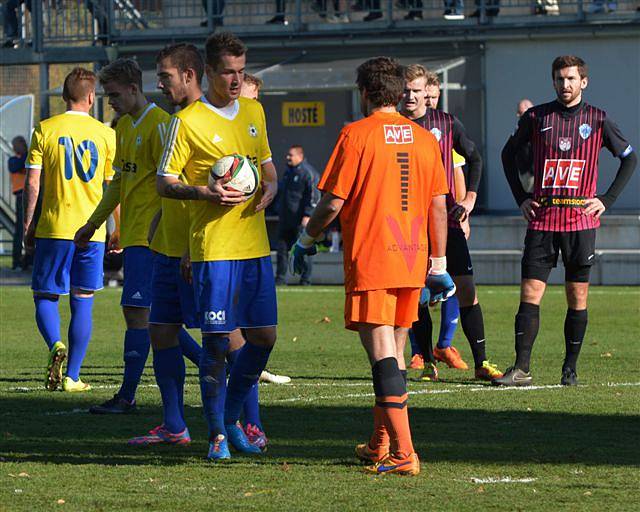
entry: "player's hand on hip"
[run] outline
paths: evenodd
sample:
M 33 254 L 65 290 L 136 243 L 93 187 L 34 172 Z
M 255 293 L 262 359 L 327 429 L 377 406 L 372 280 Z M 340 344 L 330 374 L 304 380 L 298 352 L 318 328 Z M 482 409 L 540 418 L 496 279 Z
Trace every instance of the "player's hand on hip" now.
M 598 219 L 604 212 L 607 209 L 599 198 L 592 198 L 585 200 L 585 207 L 584 212 L 586 215 L 590 215 Z
M 242 192 L 225 188 L 221 180 L 218 180 L 209 187 L 198 187 L 198 194 L 199 198 L 217 204 L 224 206 L 235 206 L 244 202 L 249 198 Z
M 180 266 L 180 270 L 182 277 L 187 283 L 192 284 L 193 280 L 192 267 L 189 253 L 187 252 L 181 257 Z
M 307 262 L 306 258 L 317 253 L 315 242 L 310 246 L 305 247 L 301 244 L 299 239 L 291 249 L 289 259 L 290 270 L 294 275 L 303 273 L 307 268 Z
M 529 221 L 533 220 L 536 216 L 536 210 L 540 207 L 539 203 L 530 198 L 527 198 L 521 203 L 520 208 L 521 211 L 526 220 Z
M 431 273 L 427 276 L 426 287 L 429 291 L 430 295 L 429 304 L 432 305 L 436 303 L 445 301 L 450 297 L 456 293 L 456 286 L 448 272 L 444 271 L 444 273 L 434 274 Z
M 255 209 L 256 212 L 260 211 L 268 207 L 273 201 L 277 193 L 278 188 L 277 181 L 262 181 L 262 197 Z
M 85 248 L 87 247 L 97 228 L 91 222 L 87 222 L 85 225 L 78 229 L 74 237 L 74 243 L 77 247 L 81 248 Z

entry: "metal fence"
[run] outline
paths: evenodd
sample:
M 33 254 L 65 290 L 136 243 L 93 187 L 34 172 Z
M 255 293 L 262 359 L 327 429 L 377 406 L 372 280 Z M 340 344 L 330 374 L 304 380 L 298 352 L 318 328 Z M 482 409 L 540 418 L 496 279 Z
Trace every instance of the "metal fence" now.
M 107 44 L 124 40 L 158 36 L 163 33 L 169 36 L 210 32 L 221 25 L 240 32 L 257 32 L 269 34 L 333 31 L 348 33 L 360 30 L 384 30 L 390 28 L 418 29 L 422 26 L 441 28 L 481 25 L 541 25 L 559 22 L 607 22 L 638 17 L 639 0 L 449 0 L 218 0 L 49 0 L 23 3 L 10 12 L 16 2 L 3 2 L 3 14 L 10 33 L 4 30 L 2 36 L 5 46 L 32 46 L 39 51 L 46 45 Z M 12 27 L 11 19 L 17 19 L 17 24 Z

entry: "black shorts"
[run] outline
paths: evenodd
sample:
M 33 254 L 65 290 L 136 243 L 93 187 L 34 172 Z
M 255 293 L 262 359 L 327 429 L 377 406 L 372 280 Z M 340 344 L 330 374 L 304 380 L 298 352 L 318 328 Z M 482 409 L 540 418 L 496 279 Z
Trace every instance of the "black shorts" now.
M 522 260 L 522 279 L 534 279 L 546 282 L 552 268 L 556 267 L 559 253 L 562 252 L 562 257 L 565 268 L 565 282 L 589 282 L 590 267 L 595 263 L 595 249 L 596 229 L 569 232 L 560 232 L 528 230 L 525 239 L 525 245 Z
M 467 242 L 462 229 L 448 227 L 446 254 L 447 262 L 447 271 L 452 276 L 473 275 L 473 269 Z

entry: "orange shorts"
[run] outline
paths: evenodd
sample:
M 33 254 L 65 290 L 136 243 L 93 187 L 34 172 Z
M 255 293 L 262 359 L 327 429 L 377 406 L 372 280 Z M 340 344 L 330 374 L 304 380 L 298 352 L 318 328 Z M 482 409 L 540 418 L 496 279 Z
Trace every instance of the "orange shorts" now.
M 411 328 L 413 322 L 418 319 L 418 308 L 421 288 L 395 288 L 353 292 L 346 294 L 345 309 L 345 325 L 347 329 L 357 330 L 357 323 L 363 323 Z

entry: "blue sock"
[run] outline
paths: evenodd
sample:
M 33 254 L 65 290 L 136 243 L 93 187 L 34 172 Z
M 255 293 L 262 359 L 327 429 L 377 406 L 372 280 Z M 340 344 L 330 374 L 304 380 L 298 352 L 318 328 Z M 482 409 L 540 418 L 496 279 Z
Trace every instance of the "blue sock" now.
M 186 329 L 182 328 L 179 333 L 178 336 L 182 354 L 194 364 L 198 367 L 201 356 L 202 348 L 197 342 L 189 333 Z
M 71 294 L 70 301 L 71 318 L 68 331 L 69 353 L 67 368 L 67 375 L 76 381 L 79 379 L 81 366 L 84 359 L 91 336 L 92 330 L 92 312 L 94 297 L 77 297 Z
M 411 353 L 412 357 L 417 354 L 421 354 L 421 350 L 417 341 L 414 333 L 412 329 L 409 329 L 408 335 L 410 343 L 411 349 Z
M 154 350 L 153 357 L 153 363 L 156 380 L 161 394 L 163 405 L 163 424 L 168 431 L 175 434 L 182 432 L 186 427 L 183 417 L 181 394 L 182 394 L 185 377 L 185 365 L 181 350 L 179 346 L 161 350 Z
M 459 303 L 457 297 L 454 295 L 446 301 L 441 303 L 441 317 L 439 337 L 437 347 L 441 349 L 450 347 L 458 324 L 459 310 Z
M 245 424 L 251 424 L 256 426 L 261 430 L 263 430 L 260 417 L 259 397 L 258 384 L 256 383 L 251 389 L 243 405 L 244 420 Z M 227 359 L 230 369 L 232 368 L 239 355 L 241 349 L 240 349 L 227 353 Z
M 219 434 L 227 435 L 224 426 L 224 409 L 226 390 L 226 379 L 225 358 L 229 342 L 229 337 L 212 336 L 204 335 L 202 351 L 199 368 L 201 394 L 205 419 L 209 428 L 209 439 L 212 440 Z
M 259 376 L 266 366 L 272 347 L 267 348 L 254 345 L 248 341 L 242 348 L 232 369 L 230 374 L 225 405 L 225 424 L 234 424 L 239 418 L 242 407 L 247 398 L 252 386 L 258 382 Z
M 36 313 L 36 321 L 38 328 L 46 343 L 50 350 L 56 342 L 60 341 L 60 318 L 58 308 L 58 297 L 54 298 L 50 298 L 41 296 L 34 296 L 35 309 Z
M 127 329 L 125 333 L 124 348 L 124 369 L 123 382 L 117 396 L 130 402 L 134 400 L 137 387 L 140 381 L 148 356 L 150 348 L 150 341 L 148 329 Z

